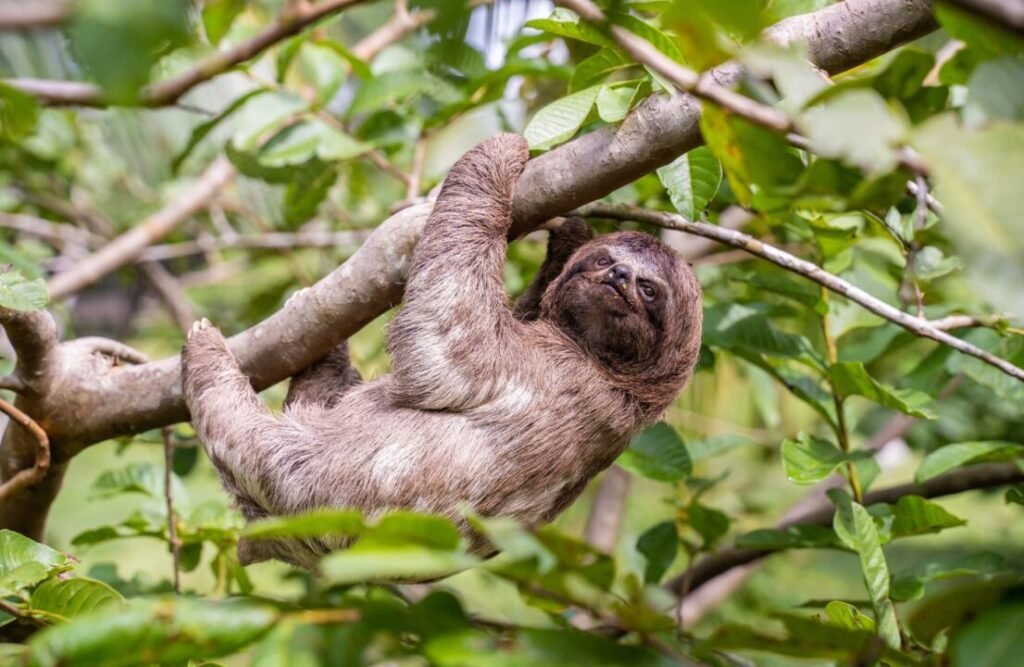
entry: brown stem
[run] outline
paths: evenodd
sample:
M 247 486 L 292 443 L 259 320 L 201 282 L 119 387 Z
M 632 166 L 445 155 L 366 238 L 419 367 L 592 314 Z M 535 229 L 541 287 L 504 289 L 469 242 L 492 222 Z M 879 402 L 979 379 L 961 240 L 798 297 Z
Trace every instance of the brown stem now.
M 32 0 L 32 2 L 25 2 L 13 4 L 9 3 L 0 4 L 0 30 L 23 30 L 58 26 L 70 16 L 71 11 L 67 3 L 54 0 Z
M 42 480 L 46 475 L 50 467 L 51 460 L 49 439 L 45 431 L 30 417 L 15 406 L 0 398 L 0 411 L 8 415 L 11 420 L 19 424 L 35 440 L 36 446 L 35 460 L 32 466 L 23 469 L 7 479 L 0 486 L 0 503 L 6 498 Z
M 587 542 L 605 553 L 613 552 L 619 539 L 630 483 L 630 474 L 616 465 L 606 471 L 599 485 L 592 503 L 585 529 L 585 538 Z

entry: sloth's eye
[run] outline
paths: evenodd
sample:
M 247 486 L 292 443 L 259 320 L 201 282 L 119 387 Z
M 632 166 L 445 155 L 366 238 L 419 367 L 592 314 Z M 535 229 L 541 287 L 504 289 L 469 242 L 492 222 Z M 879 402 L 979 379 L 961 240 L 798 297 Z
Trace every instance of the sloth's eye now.
M 596 266 L 603 268 L 611 265 L 612 261 L 610 257 L 606 256 L 602 256 L 596 260 Z
M 639 290 L 642 297 L 647 301 L 653 301 L 657 295 L 655 287 L 648 283 L 640 284 Z

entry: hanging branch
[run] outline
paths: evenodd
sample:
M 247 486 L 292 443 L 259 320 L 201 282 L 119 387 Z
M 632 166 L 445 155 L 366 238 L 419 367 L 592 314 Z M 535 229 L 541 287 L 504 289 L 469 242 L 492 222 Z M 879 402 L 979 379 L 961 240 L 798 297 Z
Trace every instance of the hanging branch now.
M 268 48 L 299 33 L 317 21 L 363 1 L 359 0 L 324 0 L 316 4 L 304 3 L 292 6 L 281 14 L 270 26 L 248 39 L 223 51 L 218 51 L 176 76 L 150 85 L 139 93 L 139 106 L 158 107 L 173 105 L 189 90 L 260 54 Z M 11 79 L 3 82 L 38 98 L 41 103 L 53 106 L 77 106 L 104 107 L 109 105 L 99 87 L 87 83 L 34 79 Z
M 890 305 L 812 263 L 776 248 L 739 231 L 726 229 L 707 223 L 690 221 L 679 215 L 624 205 L 593 204 L 578 209 L 574 214 L 586 217 L 600 217 L 621 220 L 632 220 L 702 236 L 743 250 L 811 280 L 918 336 L 929 338 L 982 361 L 1019 380 L 1024 381 L 1024 370 L 969 343 L 953 336 L 924 318 L 913 316 Z
M 0 30 L 21 30 L 54 27 L 64 22 L 71 14 L 70 8 L 66 3 L 53 0 L 31 0 L 31 2 L 12 3 L 0 3 Z
M 18 424 L 23 428 L 35 439 L 37 447 L 34 464 L 30 467 L 23 469 L 0 485 L 0 501 L 17 492 L 42 480 L 45 476 L 50 466 L 51 456 L 49 439 L 45 431 L 29 416 L 7 401 L 0 399 L 0 412 L 7 414 L 10 419 Z

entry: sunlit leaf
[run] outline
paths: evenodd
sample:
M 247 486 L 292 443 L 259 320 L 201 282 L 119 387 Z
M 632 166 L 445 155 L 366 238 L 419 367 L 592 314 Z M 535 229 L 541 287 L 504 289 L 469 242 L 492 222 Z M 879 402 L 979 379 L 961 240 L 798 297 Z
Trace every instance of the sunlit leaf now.
M 532 149 L 541 150 L 555 146 L 571 138 L 579 129 L 589 115 L 603 86 L 598 85 L 585 89 L 555 101 L 539 110 L 533 117 L 524 130 L 523 134 Z
M 29 606 L 32 610 L 66 619 L 74 618 L 111 605 L 120 605 L 124 600 L 123 596 L 105 583 L 92 579 L 75 577 L 67 580 L 50 579 L 34 590 L 29 601 Z
M 830 624 L 847 629 L 860 630 L 871 632 L 875 632 L 875 624 L 874 620 L 862 613 L 854 606 L 841 601 L 832 601 L 827 604 L 824 609 L 825 614 Z
M 26 280 L 18 271 L 9 270 L 0 272 L 0 307 L 23 311 L 35 311 L 46 307 L 49 299 L 45 281 L 41 279 Z
M 915 475 L 915 481 L 921 483 L 950 471 L 958 467 L 983 460 L 1008 460 L 1015 457 L 1024 456 L 1024 446 L 1015 443 L 1002 441 L 977 441 L 949 444 L 935 450 L 927 455 L 920 465 Z
M 697 220 L 702 217 L 708 204 L 718 191 L 722 177 L 722 166 L 707 147 L 700 147 L 684 154 L 669 164 L 657 170 L 657 175 L 668 192 L 672 204 L 682 216 L 690 220 Z
M 844 396 L 858 395 L 884 406 L 916 417 L 930 419 L 935 417 L 934 413 L 922 407 L 930 402 L 930 397 L 923 393 L 911 390 L 899 390 L 878 382 L 868 374 L 863 364 L 856 362 L 838 362 L 830 367 L 830 374 L 835 391 Z
M 581 20 L 579 16 L 570 10 L 560 7 L 555 9 L 551 16 L 546 19 L 536 19 L 525 22 L 526 27 L 543 31 L 556 36 L 610 48 L 616 48 L 615 43 L 595 27 L 585 21 Z

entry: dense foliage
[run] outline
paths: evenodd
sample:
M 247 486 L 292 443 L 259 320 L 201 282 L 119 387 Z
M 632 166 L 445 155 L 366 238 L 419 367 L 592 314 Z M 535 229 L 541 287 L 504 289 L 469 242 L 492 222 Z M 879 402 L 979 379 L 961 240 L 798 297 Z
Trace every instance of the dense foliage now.
M 52 512 L 46 546 L 10 530 L 0 531 L 0 651 L 0 665 L 240 664 L 633 665 L 678 664 L 1019 665 L 1024 619 L 1023 504 L 1024 384 L 991 365 L 920 335 L 793 270 L 653 226 L 603 219 L 597 228 L 635 227 L 662 234 L 694 262 L 705 292 L 705 333 L 698 376 L 663 421 L 639 436 L 617 463 L 620 489 L 593 490 L 553 526 L 529 532 L 508 520 L 469 516 L 504 553 L 486 562 L 470 556 L 455 526 L 440 518 L 399 511 L 372 518 L 334 509 L 243 527 L 187 424 L 90 447 L 77 457 Z M 502 2 L 468 11 L 460 0 L 414 0 L 408 11 L 385 2 L 353 3 L 178 96 L 157 99 L 150 83 L 170 80 L 308 4 L 270 0 L 79 0 L 61 27 L 0 34 L 0 76 L 90 81 L 99 93 L 86 107 L 63 108 L 13 82 L 0 82 L 0 260 L 0 306 L 23 310 L 50 307 L 68 337 L 99 334 L 132 342 L 155 358 L 174 353 L 191 318 L 205 315 L 233 334 L 279 310 L 289 294 L 333 271 L 392 210 L 422 200 L 461 153 L 499 129 L 523 133 L 538 154 L 623 119 L 648 97 L 677 94 L 662 74 L 626 55 L 610 28 L 540 2 Z M 786 17 L 828 7 L 829 0 L 633 0 L 601 4 L 609 21 L 695 71 L 737 58 L 751 73 L 735 88 L 748 99 L 783 112 L 799 137 L 789 137 L 706 101 L 700 127 L 706 144 L 611 194 L 608 199 L 734 228 L 807 261 L 878 299 L 1020 367 L 1024 365 L 1024 205 L 1024 37 L 952 5 L 936 5 L 939 31 L 831 78 L 810 64 L 802 47 L 758 41 L 760 30 Z M 176 198 L 223 155 L 239 176 L 146 254 L 70 299 L 47 305 L 45 277 L 68 269 Z M 315 575 L 271 563 L 242 569 L 233 551 L 239 539 L 330 534 L 357 537 L 354 548 L 327 556 Z M 365 377 L 387 372 L 381 320 L 353 339 L 353 358 Z M 521 291 L 543 257 L 543 244 L 532 238 L 511 245 L 507 275 L 510 293 Z M 739 566 L 769 554 L 768 566 L 736 591 L 718 575 Z M 592 506 L 611 515 L 612 534 L 584 526 Z M 416 18 L 379 46 L 367 39 L 378 27 Z M 811 487 L 789 524 L 771 527 Z M 677 603 L 703 593 L 697 612 Z M 166 479 L 161 444 L 172 448 Z M 264 393 L 279 405 L 282 385 Z

